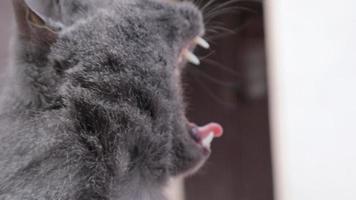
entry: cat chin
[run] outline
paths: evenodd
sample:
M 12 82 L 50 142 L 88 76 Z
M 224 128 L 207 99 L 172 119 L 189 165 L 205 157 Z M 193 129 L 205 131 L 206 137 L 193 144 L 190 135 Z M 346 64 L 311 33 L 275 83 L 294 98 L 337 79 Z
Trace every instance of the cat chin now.
M 211 144 L 214 138 L 218 138 L 222 136 L 223 134 L 223 129 L 221 125 L 217 123 L 213 122 L 202 126 L 197 126 L 197 125 L 193 123 L 189 123 L 190 133 L 197 146 L 197 148 L 201 150 L 203 157 L 193 168 L 183 173 L 182 176 L 188 176 L 193 174 L 200 169 L 205 162 L 209 156 L 211 152 Z

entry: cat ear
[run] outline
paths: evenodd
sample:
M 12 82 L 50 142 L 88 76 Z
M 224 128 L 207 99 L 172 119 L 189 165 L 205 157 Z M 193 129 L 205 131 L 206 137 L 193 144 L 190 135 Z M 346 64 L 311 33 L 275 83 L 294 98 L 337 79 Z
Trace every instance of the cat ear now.
M 20 37 L 36 42 L 40 42 L 50 44 L 56 41 L 58 35 L 58 31 L 64 26 L 60 22 L 60 7 L 58 1 L 52 0 L 13 0 L 13 3 L 16 17 L 17 25 Z

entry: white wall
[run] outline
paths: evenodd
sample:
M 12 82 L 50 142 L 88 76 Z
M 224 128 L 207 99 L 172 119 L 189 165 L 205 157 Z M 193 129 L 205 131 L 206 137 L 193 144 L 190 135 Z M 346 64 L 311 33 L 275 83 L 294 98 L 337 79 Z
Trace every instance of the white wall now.
M 265 7 L 267 11 L 266 24 L 268 39 L 269 61 L 269 79 L 271 98 L 273 137 L 274 168 L 277 200 L 356 200 L 356 0 L 267 0 Z

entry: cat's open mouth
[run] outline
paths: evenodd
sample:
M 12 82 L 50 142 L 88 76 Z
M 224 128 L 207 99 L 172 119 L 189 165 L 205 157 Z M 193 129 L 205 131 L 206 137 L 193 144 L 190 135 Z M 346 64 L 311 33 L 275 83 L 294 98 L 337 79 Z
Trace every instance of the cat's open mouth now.
M 222 136 L 223 132 L 223 129 L 221 125 L 217 123 L 210 123 L 206 125 L 202 126 L 197 126 L 197 125 L 193 123 L 189 123 L 190 134 L 191 134 L 193 138 L 202 149 L 207 153 L 211 152 L 210 151 L 211 142 L 212 142 L 214 138 Z M 187 61 L 195 65 L 200 65 L 200 60 L 192 51 L 196 45 L 206 49 L 210 48 L 210 47 L 209 43 L 200 36 L 196 36 L 196 37 L 187 43 L 182 49 L 179 56 L 178 61 L 179 64 L 183 63 Z
M 187 61 L 195 65 L 199 65 L 200 64 L 200 60 L 199 59 L 191 50 L 197 45 L 198 45 L 206 49 L 208 49 L 210 46 L 208 42 L 201 37 L 200 36 L 196 36 L 194 39 L 189 42 L 188 43 L 181 51 L 178 59 L 178 63 L 183 63 L 181 62 Z

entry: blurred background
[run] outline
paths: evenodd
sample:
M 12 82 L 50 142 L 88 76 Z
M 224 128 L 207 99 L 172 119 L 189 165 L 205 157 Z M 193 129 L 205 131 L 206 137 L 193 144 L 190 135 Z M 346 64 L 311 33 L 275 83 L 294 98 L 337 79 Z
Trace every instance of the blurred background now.
M 195 175 L 186 180 L 185 191 L 187 200 L 273 200 L 273 194 L 269 125 L 268 114 L 268 94 L 266 80 L 266 66 L 265 43 L 263 20 L 263 10 L 260 2 L 252 1 L 246 1 L 237 3 L 225 4 L 225 0 L 216 0 L 206 10 L 206 15 L 213 15 L 222 12 L 207 24 L 207 38 L 212 47 L 208 52 L 197 48 L 197 53 L 202 59 L 202 64 L 198 66 L 189 66 L 184 75 L 186 98 L 189 103 L 188 110 L 188 116 L 190 120 L 200 125 L 213 121 L 221 123 L 224 128 L 224 136 L 220 139 L 214 141 L 212 156 L 204 167 Z M 0 67 L 0 73 L 7 62 L 9 41 L 11 32 L 13 18 L 11 4 L 11 0 L 2 0 L 0 4 Z M 205 5 L 214 1 L 199 1 L 200 5 Z M 212 10 L 221 6 L 219 10 Z
M 214 141 L 212 154 L 207 164 L 194 176 L 186 180 L 186 195 L 188 200 L 273 200 L 269 122 L 268 117 L 268 94 L 266 80 L 266 65 L 265 42 L 262 3 L 257 1 L 241 1 L 229 4 L 222 0 L 218 0 L 212 7 L 222 7 L 226 4 L 227 9 L 223 10 L 220 16 L 214 19 L 211 23 L 207 23 L 207 37 L 212 45 L 211 51 L 198 51 L 197 55 L 207 55 L 202 57 L 202 63 L 199 67 L 193 66 L 188 67 L 185 75 L 187 100 L 189 104 L 188 109 L 190 120 L 202 124 L 212 121 L 220 122 L 224 128 L 224 136 Z M 218 21 L 225 29 L 219 29 L 215 32 L 211 30 Z M 209 16 L 209 11 L 206 11 L 205 16 Z

